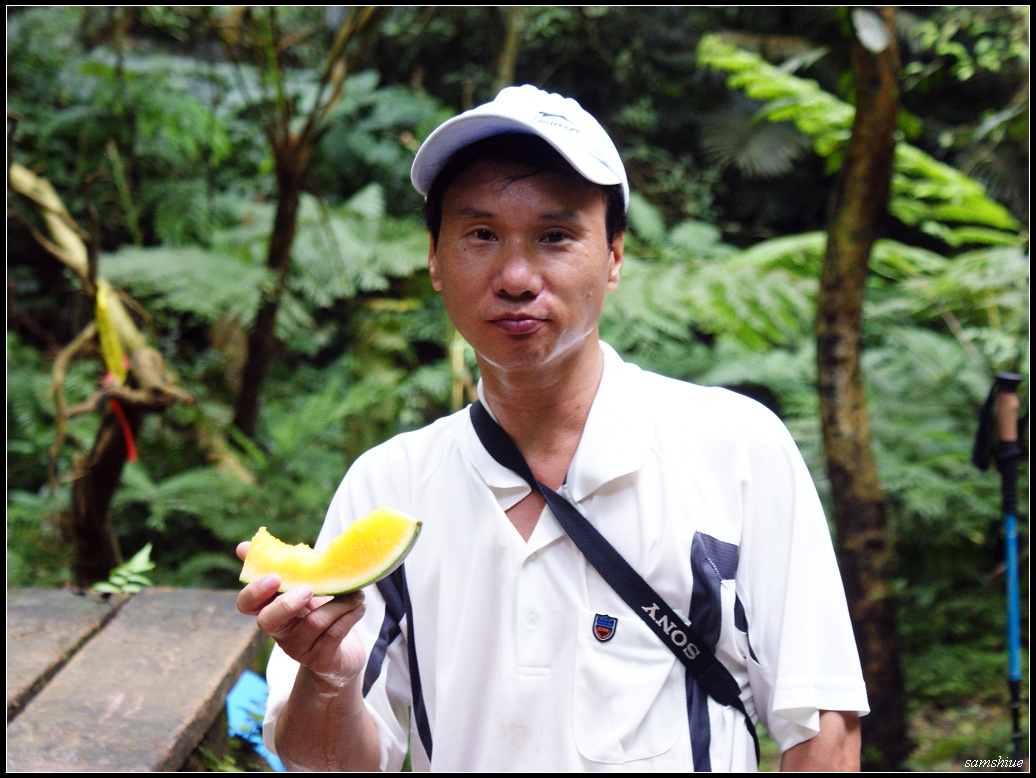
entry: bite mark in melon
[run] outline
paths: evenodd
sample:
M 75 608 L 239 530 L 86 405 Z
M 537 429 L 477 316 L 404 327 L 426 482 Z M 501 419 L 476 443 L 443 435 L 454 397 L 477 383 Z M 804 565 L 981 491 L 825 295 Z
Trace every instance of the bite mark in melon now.
M 396 570 L 413 548 L 422 528 L 422 522 L 392 509 L 381 507 L 354 522 L 325 549 L 320 552 L 305 544 L 288 544 L 271 535 L 264 526 L 260 528 L 251 540 L 240 577 L 241 582 L 250 583 L 269 573 L 277 573 L 281 579 L 279 591 L 284 592 L 300 584 L 309 584 L 317 595 L 332 595 L 352 592 L 379 581 Z

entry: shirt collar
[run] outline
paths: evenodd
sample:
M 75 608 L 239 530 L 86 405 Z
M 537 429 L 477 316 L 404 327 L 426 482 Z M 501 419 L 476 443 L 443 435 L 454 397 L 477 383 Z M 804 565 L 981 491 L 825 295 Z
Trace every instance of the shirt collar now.
M 604 364 L 602 378 L 568 474 L 567 486 L 573 500 L 579 502 L 610 481 L 638 470 L 643 462 L 647 446 L 647 431 L 645 411 L 640 403 L 647 402 L 647 398 L 638 397 L 632 382 L 640 368 L 624 362 L 611 346 L 601 341 L 601 346 Z M 470 461 L 488 486 L 494 491 L 505 511 L 526 496 L 531 489 L 520 476 L 496 462 L 480 443 L 470 422 L 463 437 L 463 445 Z M 477 387 L 479 398 L 492 416 L 492 410 L 486 402 L 481 379 Z
M 633 381 L 641 368 L 624 362 L 610 345 L 601 341 L 604 364 L 602 379 L 593 403 L 578 447 L 569 470 L 568 485 L 573 500 L 578 503 L 609 482 L 638 470 L 643 463 L 647 446 L 647 432 L 646 415 L 643 404 L 650 400 L 637 394 Z
M 466 424 L 461 440 L 462 447 L 469 460 L 483 480 L 494 493 L 504 511 L 516 504 L 531 492 L 531 488 L 521 476 L 500 464 L 491 456 L 481 443 L 470 421 Z M 485 408 L 495 420 L 493 412 L 485 398 L 481 378 L 477 384 L 477 395 Z

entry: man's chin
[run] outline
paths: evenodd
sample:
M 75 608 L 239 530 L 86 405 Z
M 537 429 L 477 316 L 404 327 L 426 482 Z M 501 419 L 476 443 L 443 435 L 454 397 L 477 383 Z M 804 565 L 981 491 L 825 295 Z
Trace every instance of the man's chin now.
M 481 350 L 474 346 L 478 363 L 483 373 L 489 370 L 500 373 L 522 374 L 526 373 L 542 375 L 547 371 L 564 366 L 578 359 L 583 347 L 589 345 L 591 339 L 583 338 L 567 344 L 551 343 L 534 333 L 530 336 L 514 337 L 503 348 L 494 343 L 494 347 Z M 597 346 L 595 338 L 592 345 Z

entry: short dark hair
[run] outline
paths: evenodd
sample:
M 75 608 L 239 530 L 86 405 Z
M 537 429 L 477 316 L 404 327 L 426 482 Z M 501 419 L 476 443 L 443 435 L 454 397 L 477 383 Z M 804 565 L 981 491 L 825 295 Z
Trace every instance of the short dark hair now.
M 475 163 L 487 160 L 518 163 L 528 165 L 537 170 L 582 177 L 555 148 L 538 136 L 529 133 L 507 132 L 481 139 L 461 148 L 451 156 L 434 180 L 429 190 L 423 209 L 424 221 L 433 241 L 433 245 L 437 245 L 442 220 L 442 202 L 445 191 L 463 172 Z M 606 233 L 609 244 L 628 227 L 622 185 L 598 185 L 606 197 Z

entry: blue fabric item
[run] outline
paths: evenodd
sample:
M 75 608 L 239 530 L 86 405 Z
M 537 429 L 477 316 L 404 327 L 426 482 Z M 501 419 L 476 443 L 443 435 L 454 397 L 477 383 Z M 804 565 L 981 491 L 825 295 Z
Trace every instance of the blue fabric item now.
M 274 771 L 285 772 L 285 768 L 279 759 L 264 747 L 262 735 L 262 725 L 268 694 L 268 689 L 265 679 L 251 670 L 246 670 L 227 696 L 226 703 L 230 736 L 243 738 L 251 743 L 255 751 L 270 764 Z

